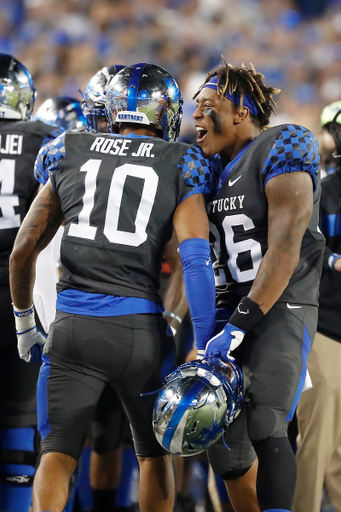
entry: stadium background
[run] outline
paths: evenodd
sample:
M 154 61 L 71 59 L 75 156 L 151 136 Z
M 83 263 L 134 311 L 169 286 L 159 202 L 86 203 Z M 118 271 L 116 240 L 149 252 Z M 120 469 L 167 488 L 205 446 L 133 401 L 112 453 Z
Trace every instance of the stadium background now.
M 221 54 L 234 65 L 253 63 L 257 69 L 265 74 L 266 84 L 281 88 L 282 92 L 276 99 L 279 113 L 272 123 L 295 122 L 305 125 L 316 134 L 321 110 L 326 104 L 341 98 L 341 0 L 82 0 L 0 0 L 0 52 L 14 54 L 32 73 L 38 94 L 35 111 L 44 100 L 51 96 L 68 95 L 81 99 L 79 89 L 83 90 L 91 76 L 105 65 L 150 62 L 164 66 L 178 81 L 184 97 L 185 113 L 181 136 L 187 138 L 194 136 L 191 116 L 194 104 L 191 98 L 207 72 L 222 62 Z

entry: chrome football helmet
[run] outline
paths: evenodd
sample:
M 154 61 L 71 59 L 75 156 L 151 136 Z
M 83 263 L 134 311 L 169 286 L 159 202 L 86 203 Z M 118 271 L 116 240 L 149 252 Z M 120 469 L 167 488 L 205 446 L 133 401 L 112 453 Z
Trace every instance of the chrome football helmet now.
M 157 128 L 160 136 L 167 141 L 175 141 L 179 134 L 182 118 L 182 99 L 179 87 L 173 76 L 162 67 L 147 63 L 140 63 L 126 67 L 114 76 L 109 83 L 106 96 L 106 110 L 109 129 L 113 132 L 117 131 L 117 123 L 137 123 Z
M 87 122 L 88 130 L 98 132 L 99 130 L 97 120 L 100 116 L 106 118 L 105 105 L 106 88 L 111 78 L 118 72 L 125 67 L 122 65 L 113 65 L 104 67 L 91 78 L 86 87 L 82 104 L 83 111 Z
M 33 119 L 42 121 L 47 124 L 58 126 L 64 130 L 70 130 L 81 127 L 86 125 L 86 120 L 82 110 L 81 103 L 77 99 L 70 97 L 57 97 L 48 99 L 40 106 Z
M 153 417 L 153 429 L 157 440 L 165 449 L 174 454 L 185 456 L 197 455 L 205 450 L 213 443 L 220 438 L 224 431 L 239 413 L 244 399 L 243 388 L 243 381 L 241 371 L 232 358 L 226 363 L 216 358 L 199 360 L 183 364 L 179 368 L 166 377 L 165 383 L 158 396 L 154 406 Z
M 31 75 L 24 65 L 20 63 L 17 59 L 8 54 L 0 53 L 0 119 L 21 120 L 29 120 L 33 110 L 36 93 Z

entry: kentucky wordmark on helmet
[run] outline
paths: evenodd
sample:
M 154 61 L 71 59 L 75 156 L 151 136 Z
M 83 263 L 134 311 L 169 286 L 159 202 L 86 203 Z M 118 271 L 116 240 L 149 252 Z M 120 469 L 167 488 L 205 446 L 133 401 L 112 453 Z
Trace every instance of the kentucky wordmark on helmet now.
M 179 134 L 182 117 L 182 99 L 179 87 L 172 75 L 162 67 L 147 63 L 140 63 L 126 67 L 114 76 L 109 83 L 106 96 L 106 111 L 110 129 L 114 132 L 118 123 L 136 123 L 151 126 L 157 129 L 161 137 L 167 141 L 175 141 Z

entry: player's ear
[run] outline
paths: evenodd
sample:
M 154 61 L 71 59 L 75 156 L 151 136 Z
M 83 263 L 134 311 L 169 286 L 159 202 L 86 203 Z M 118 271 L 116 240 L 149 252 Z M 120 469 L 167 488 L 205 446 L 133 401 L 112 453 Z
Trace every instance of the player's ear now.
M 240 124 L 246 121 L 249 116 L 249 109 L 246 107 L 240 107 L 242 108 L 237 108 L 234 115 L 234 124 Z

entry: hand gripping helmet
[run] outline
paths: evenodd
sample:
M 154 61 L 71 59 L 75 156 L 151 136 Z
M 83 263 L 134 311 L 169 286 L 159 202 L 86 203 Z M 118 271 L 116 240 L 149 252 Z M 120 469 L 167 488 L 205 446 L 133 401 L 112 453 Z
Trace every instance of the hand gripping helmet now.
M 107 85 L 112 77 L 125 67 L 122 65 L 113 65 L 104 67 L 93 76 L 88 83 L 85 90 L 82 106 L 89 130 L 99 131 L 98 127 L 97 118 L 101 116 L 106 117 L 105 106 L 105 98 Z
M 48 99 L 41 105 L 34 116 L 34 120 L 40 120 L 47 124 L 58 126 L 66 131 L 67 130 L 71 130 L 75 128 L 80 128 L 86 125 L 86 120 L 82 110 L 80 101 L 71 97 L 57 97 Z
M 23 120 L 29 120 L 33 110 L 36 93 L 31 75 L 23 64 L 13 57 L 11 55 L 0 53 L 0 119 Z
M 199 454 L 205 450 L 220 437 L 225 429 L 240 412 L 244 397 L 242 375 L 240 370 L 232 358 L 227 363 L 215 358 L 198 361 L 192 361 L 183 365 L 166 377 L 164 385 L 159 394 L 154 406 L 153 417 L 153 429 L 157 440 L 165 449 L 172 453 L 187 456 Z
M 119 122 L 132 123 L 137 123 L 157 128 L 161 137 L 166 141 L 175 141 L 179 134 L 182 117 L 182 100 L 180 90 L 176 81 L 164 68 L 153 64 L 141 63 L 126 67 L 114 76 L 109 83 L 106 96 L 106 111 L 108 119 L 109 129 L 114 132 Z

